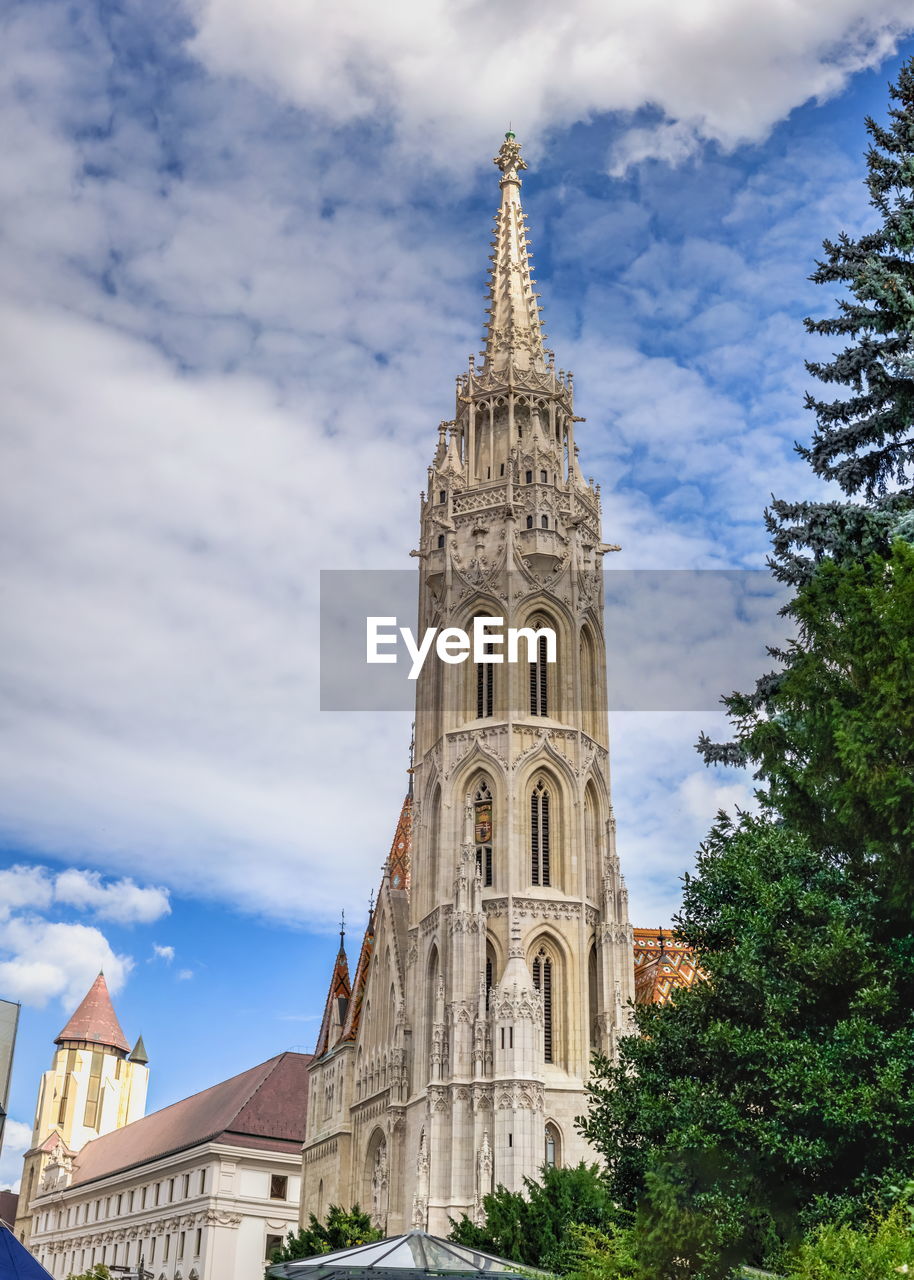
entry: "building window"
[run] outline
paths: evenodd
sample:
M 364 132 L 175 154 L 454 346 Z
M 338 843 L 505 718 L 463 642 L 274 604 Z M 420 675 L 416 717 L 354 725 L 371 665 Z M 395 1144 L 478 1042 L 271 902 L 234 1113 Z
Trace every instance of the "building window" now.
M 287 1200 L 288 1180 L 287 1175 L 272 1174 L 270 1178 L 270 1199 L 277 1200 Z
M 531 484 L 533 480 L 533 474 L 532 470 L 527 470 L 525 473 L 525 484 Z
M 502 462 L 500 465 L 500 470 L 499 472 L 500 476 L 504 476 L 505 472 L 505 464 Z
M 116 1198 L 116 1207 L 115 1211 L 116 1215 L 120 1215 L 122 1211 L 123 1194 L 118 1194 Z
M 183 1260 L 185 1248 L 185 1232 L 179 1232 L 178 1243 L 178 1248 L 177 1257 Z
M 168 1261 L 170 1246 L 170 1235 L 165 1235 L 163 1238 L 163 1254 L 162 1259 L 163 1263 Z
M 534 526 L 534 519 L 532 515 L 528 515 L 526 518 L 526 528 L 531 530 Z
M 84 1113 L 84 1125 L 91 1129 L 98 1129 L 99 1125 L 101 1100 L 101 1082 L 102 1060 L 103 1056 L 100 1050 L 93 1050 L 91 1058 L 87 1095 Z
M 182 1197 L 186 1199 L 190 1193 L 190 1173 L 183 1174 L 182 1193 Z
M 134 1209 L 135 1197 L 135 1191 L 131 1190 L 129 1194 L 128 1203 L 128 1209 L 131 1213 Z
M 493 962 L 491 957 L 487 957 L 485 965 L 485 995 L 486 1007 L 488 1010 L 490 999 L 490 995 L 493 984 Z
M 445 546 L 445 534 L 439 534 L 437 540 L 437 547 L 442 550 Z
M 439 504 L 444 505 L 446 502 L 447 495 L 445 490 L 441 490 L 439 493 Z
M 154 1205 L 158 1206 L 160 1202 L 161 1183 L 156 1183 L 154 1190 Z
M 175 1198 L 175 1179 L 171 1178 L 169 1181 L 168 1198 L 169 1203 L 173 1202 Z
M 68 1049 L 65 1067 L 65 1073 L 59 1107 L 57 1122 L 61 1126 L 65 1125 L 71 1086 L 75 1065 L 76 1053 L 75 1049 Z
M 541 527 L 544 529 L 548 529 L 549 525 L 548 516 L 542 514 L 541 519 Z
M 551 958 L 544 947 L 540 947 L 533 963 L 533 982 L 536 989 L 540 992 L 543 1002 L 544 1023 L 543 1028 L 544 1060 L 549 1063 L 553 1062 L 553 967 Z
M 207 1170 L 205 1168 L 200 1171 L 200 1194 L 204 1194 L 206 1187 Z
M 540 471 L 540 483 L 547 483 L 547 471 L 544 469 Z
M 485 886 L 491 886 L 493 882 L 493 809 L 492 798 L 487 781 L 483 778 L 474 796 L 474 831 L 476 866 Z
M 149 1251 L 148 1260 L 150 1264 L 154 1263 L 156 1250 L 157 1237 L 151 1236 L 149 1243 Z
M 548 716 L 548 690 L 547 637 L 540 635 L 536 641 L 536 655 L 535 660 L 529 663 L 530 701 L 530 713 L 533 715 Z M 545 624 L 538 622 L 531 624 L 534 629 L 541 629 Z
M 541 778 L 532 789 L 530 803 L 531 839 L 531 876 L 532 884 L 538 886 L 549 886 L 551 882 L 550 877 L 550 794 Z
M 147 1201 L 147 1192 L 148 1188 L 144 1185 L 141 1190 L 141 1209 L 145 1209 Z
M 270 1263 L 273 1259 L 273 1254 L 282 1248 L 283 1238 L 281 1235 L 267 1234 L 265 1241 L 265 1260 Z
M 195 1233 L 194 1254 L 195 1257 L 199 1257 L 201 1252 L 202 1242 L 202 1228 L 197 1228 Z
M 479 661 L 475 664 L 476 682 L 476 718 L 484 718 L 491 717 L 494 712 L 494 662 Z M 495 650 L 492 638 L 485 638 L 482 656 L 495 655 Z

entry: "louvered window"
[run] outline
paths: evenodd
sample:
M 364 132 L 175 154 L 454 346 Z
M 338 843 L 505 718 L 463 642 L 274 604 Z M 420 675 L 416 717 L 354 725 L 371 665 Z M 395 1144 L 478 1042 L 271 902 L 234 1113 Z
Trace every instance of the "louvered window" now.
M 545 949 L 541 946 L 533 962 L 533 984 L 542 996 L 544 1021 L 543 1030 L 544 1061 L 553 1062 L 553 971 L 552 961 Z
M 532 885 L 550 886 L 550 795 L 544 783 L 541 779 L 532 790 L 530 802 L 531 862 L 531 877 Z
M 548 716 L 548 678 L 547 655 L 547 637 L 539 636 L 536 641 L 536 656 L 534 661 L 529 663 L 529 677 L 530 711 L 532 715 Z M 534 629 L 538 629 L 545 624 L 538 622 L 531 624 Z

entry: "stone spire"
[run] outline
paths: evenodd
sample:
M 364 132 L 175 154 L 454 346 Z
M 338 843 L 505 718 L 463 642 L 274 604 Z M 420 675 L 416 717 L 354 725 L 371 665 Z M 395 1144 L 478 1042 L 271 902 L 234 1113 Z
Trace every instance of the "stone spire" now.
M 55 1041 L 57 1045 L 73 1042 L 84 1042 L 121 1050 L 125 1055 L 129 1053 L 130 1048 L 113 1008 L 104 975 L 101 971 L 87 994 Z
M 495 235 L 489 281 L 489 299 L 484 366 L 487 370 L 501 372 L 536 370 L 545 371 L 546 361 L 537 295 L 534 291 L 525 219 L 520 199 L 520 171 L 527 168 L 514 134 L 509 130 L 494 162 L 501 172 L 501 205 L 495 219 Z

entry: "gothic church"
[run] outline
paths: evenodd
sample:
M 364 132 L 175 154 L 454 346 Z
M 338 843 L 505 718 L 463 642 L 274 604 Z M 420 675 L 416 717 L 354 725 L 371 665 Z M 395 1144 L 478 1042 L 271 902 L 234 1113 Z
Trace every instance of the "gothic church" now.
M 572 380 L 544 344 L 520 195 L 523 160 L 512 132 L 496 156 L 502 200 L 495 221 L 485 352 L 458 380 L 455 419 L 441 427 L 421 506 L 419 627 L 470 626 L 475 615 L 503 617 L 506 626 L 554 629 L 558 660 L 551 664 L 542 638 L 528 664 L 426 662 L 417 684 L 414 768 L 379 892 L 353 976 L 340 946 L 313 1061 L 303 1166 L 302 1216 L 325 1214 L 330 1203 L 362 1203 L 388 1235 L 416 1227 L 447 1235 L 449 1217 L 479 1214 L 482 1197 L 499 1183 L 515 1190 L 546 1163 L 574 1163 L 592 1154 L 575 1129 L 594 1048 L 613 1056 L 635 994 L 633 936 L 616 849 L 609 774 L 602 580 L 603 543 L 599 489 L 584 479 L 578 460 Z

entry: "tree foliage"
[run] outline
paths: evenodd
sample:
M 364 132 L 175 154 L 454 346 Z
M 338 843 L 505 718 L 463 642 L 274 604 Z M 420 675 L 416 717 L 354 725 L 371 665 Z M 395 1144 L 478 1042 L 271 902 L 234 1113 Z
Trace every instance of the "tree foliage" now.
M 296 1232 L 290 1231 L 281 1247 L 273 1251 L 271 1263 L 292 1261 L 380 1240 L 384 1234 L 372 1225 L 370 1216 L 356 1204 L 347 1210 L 331 1203 L 326 1220 L 323 1224 L 311 1213 L 307 1228 L 301 1228 Z
M 459 1221 L 451 1220 L 450 1240 L 510 1259 L 520 1264 L 561 1273 L 572 1270 L 579 1242 L 569 1231 L 574 1224 L 608 1231 L 618 1220 L 619 1215 L 612 1202 L 606 1182 L 595 1165 L 582 1164 L 571 1168 L 543 1168 L 540 1181 L 524 1178 L 524 1192 L 511 1192 L 501 1185 L 483 1199 L 484 1225 L 476 1226 L 465 1214 Z
M 696 950 L 707 980 L 679 994 L 673 1004 L 641 1006 L 636 1012 L 638 1035 L 624 1040 L 617 1066 L 598 1059 L 583 1132 L 606 1159 L 611 1196 L 634 1213 L 639 1262 L 646 1274 L 719 1280 L 741 1261 L 761 1262 L 805 1226 L 832 1215 L 859 1216 L 876 1186 L 903 1173 L 914 1156 L 914 1016 L 898 992 L 910 962 L 872 945 L 880 929 L 881 905 L 875 882 L 839 856 L 813 849 L 805 837 L 770 817 L 743 815 L 735 822 L 721 815 L 698 856 L 696 875 L 687 878 L 677 933 Z

